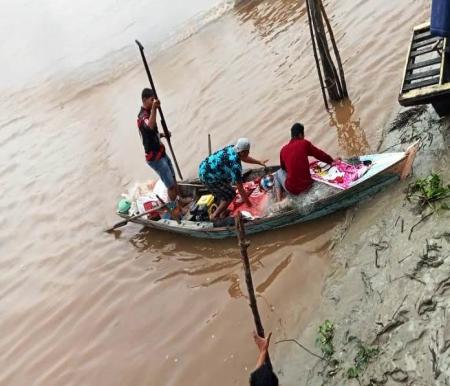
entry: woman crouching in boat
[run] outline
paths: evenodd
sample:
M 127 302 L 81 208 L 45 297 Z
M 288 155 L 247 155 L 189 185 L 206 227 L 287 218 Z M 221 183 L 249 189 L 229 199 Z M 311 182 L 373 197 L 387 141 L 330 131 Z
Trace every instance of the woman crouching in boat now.
M 199 166 L 199 178 L 211 192 L 219 203 L 216 210 L 210 215 L 210 220 L 225 218 L 227 214 L 227 208 L 236 195 L 234 186 L 235 184 L 244 202 L 250 207 L 252 206 L 249 198 L 243 186 L 242 167 L 241 161 L 251 164 L 257 164 L 265 167 L 268 160 L 260 161 L 249 156 L 250 148 L 250 141 L 246 138 L 240 138 L 234 146 L 230 145 L 212 154 L 202 161 Z

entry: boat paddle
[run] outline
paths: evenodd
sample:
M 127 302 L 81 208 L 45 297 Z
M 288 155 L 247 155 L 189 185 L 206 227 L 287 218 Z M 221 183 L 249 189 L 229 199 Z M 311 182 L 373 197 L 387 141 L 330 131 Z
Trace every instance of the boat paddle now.
M 141 217 L 150 213 L 151 212 L 159 210 L 164 208 L 168 204 L 164 204 L 157 207 L 151 209 L 142 213 L 132 216 L 122 221 L 117 223 L 113 226 L 110 228 L 105 230 L 105 232 L 110 232 L 120 227 L 125 226 L 128 222 Z
M 182 174 L 178 165 L 174 151 L 171 144 L 170 135 L 163 113 L 160 105 L 158 108 L 161 123 L 164 133 L 166 139 L 178 174 L 180 180 L 183 180 Z M 156 90 L 150 71 L 146 58 L 144 54 L 144 48 L 142 44 L 137 40 L 135 41 L 139 48 L 145 69 L 152 89 L 154 93 L 155 98 L 158 99 Z

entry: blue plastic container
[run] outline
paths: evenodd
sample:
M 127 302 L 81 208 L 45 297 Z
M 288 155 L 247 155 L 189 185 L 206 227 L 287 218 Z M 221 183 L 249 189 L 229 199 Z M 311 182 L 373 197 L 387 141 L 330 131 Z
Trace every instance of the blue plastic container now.
M 431 23 L 430 28 L 431 34 L 435 36 L 450 37 L 450 0 L 432 0 L 431 19 Z

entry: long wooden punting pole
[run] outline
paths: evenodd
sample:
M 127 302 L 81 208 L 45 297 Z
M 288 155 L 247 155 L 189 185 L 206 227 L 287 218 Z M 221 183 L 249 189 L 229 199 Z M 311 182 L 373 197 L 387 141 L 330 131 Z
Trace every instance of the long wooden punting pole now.
M 257 305 L 256 297 L 254 289 L 249 258 L 247 253 L 247 249 L 250 241 L 246 240 L 245 229 L 241 213 L 239 213 L 235 218 L 235 223 L 238 240 L 238 244 L 240 248 L 240 252 L 242 261 L 244 266 L 245 278 L 247 288 L 249 297 L 249 304 L 252 312 L 257 333 L 261 337 L 265 337 L 264 329 L 262 324 Z M 271 365 L 269 354 L 267 353 L 266 361 Z
M 311 10 L 309 4 L 309 0 L 307 0 L 306 3 L 308 17 L 308 21 L 312 44 L 314 57 L 318 74 L 319 78 L 320 85 L 323 98 L 326 109 L 329 110 L 327 99 L 325 92 L 325 88 L 324 81 L 322 75 L 322 71 L 320 66 L 318 57 L 317 53 L 317 49 L 315 41 L 315 38 L 312 25 L 312 21 Z
M 179 177 L 182 181 L 183 178 L 179 167 L 177 161 L 171 142 L 170 135 L 161 107 L 158 107 L 158 110 L 162 127 L 174 162 Z M 156 98 L 158 99 L 156 90 L 150 71 L 144 52 L 144 48 L 142 44 L 137 40 L 135 40 L 136 44 L 138 45 L 144 66 L 152 89 Z

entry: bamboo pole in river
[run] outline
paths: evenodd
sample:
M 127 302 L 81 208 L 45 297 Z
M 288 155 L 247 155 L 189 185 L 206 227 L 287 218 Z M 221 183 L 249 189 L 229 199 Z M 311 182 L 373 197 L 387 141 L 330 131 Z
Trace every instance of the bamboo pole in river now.
M 324 89 L 326 89 L 330 100 L 335 101 L 348 97 L 348 95 L 343 68 L 340 56 L 334 36 L 332 28 L 323 5 L 322 0 L 306 0 L 307 13 L 314 56 L 324 99 L 325 106 L 328 110 L 328 104 L 326 100 Z M 335 59 L 332 58 L 329 47 L 327 34 L 324 26 L 326 25 L 330 41 L 333 48 Z M 337 66 L 340 72 L 336 69 Z
M 309 1 L 307 0 L 306 3 L 308 17 L 308 21 L 311 39 L 313 49 L 313 53 L 319 78 L 320 85 L 323 98 L 325 107 L 328 111 L 330 109 L 329 108 L 325 92 L 325 87 L 323 79 L 322 72 L 320 65 L 319 58 L 318 60 L 317 50 L 316 46 L 314 33 L 313 28 L 311 12 L 309 5 Z
M 322 15 L 326 24 L 327 28 L 333 48 L 339 71 L 340 80 L 342 89 L 342 94 L 344 98 L 348 97 L 348 93 L 342 63 L 339 51 L 337 46 L 332 28 L 324 6 L 322 0 L 319 0 L 319 3 Z

